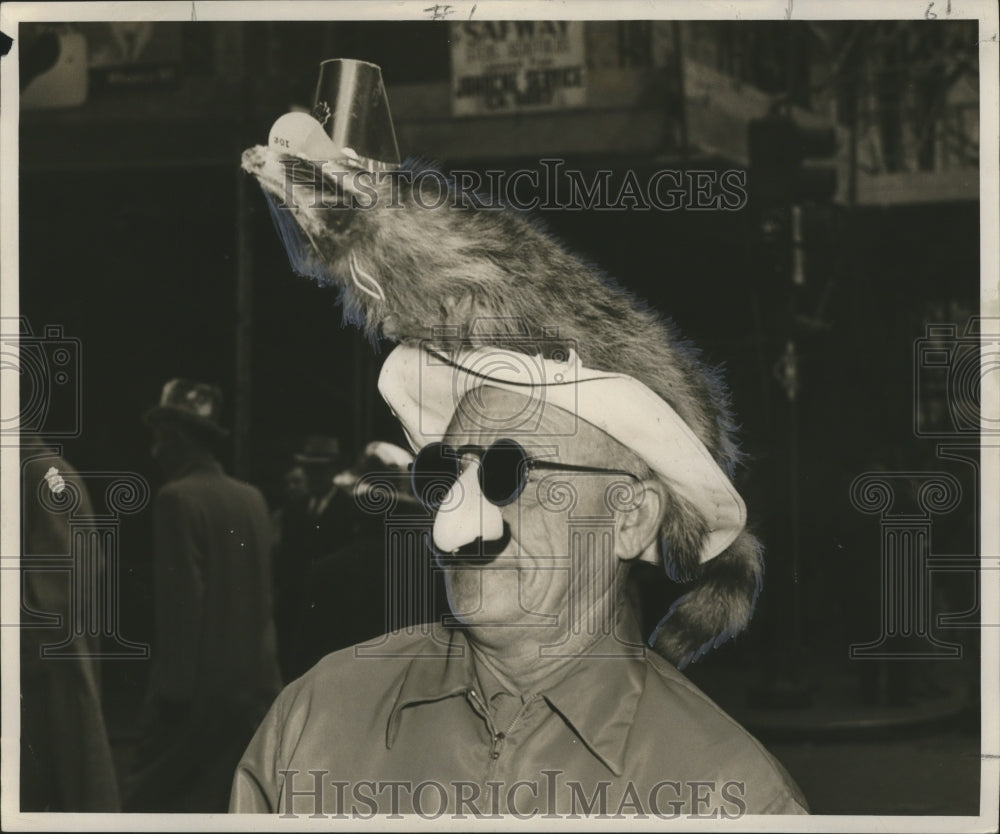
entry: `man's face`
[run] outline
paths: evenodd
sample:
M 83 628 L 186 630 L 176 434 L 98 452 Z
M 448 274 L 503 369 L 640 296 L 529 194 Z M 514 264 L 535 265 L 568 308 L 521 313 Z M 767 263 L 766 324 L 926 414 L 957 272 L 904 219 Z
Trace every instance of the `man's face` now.
M 285 500 L 292 501 L 301 499 L 309 494 L 308 482 L 304 468 L 301 466 L 295 466 L 285 473 L 283 481 Z
M 524 490 L 514 502 L 499 508 L 483 496 L 478 477 L 479 459 L 471 452 L 462 459 L 461 474 L 436 515 L 433 531 L 434 548 L 444 572 L 451 611 L 467 625 L 482 630 L 494 624 L 555 627 L 564 633 L 571 618 L 575 623 L 604 621 L 614 607 L 615 576 L 623 555 L 615 539 L 619 511 L 608 498 L 617 486 L 642 494 L 642 482 L 619 473 L 530 470 Z M 633 454 L 600 430 L 551 405 L 546 405 L 534 437 L 519 432 L 515 437 L 533 459 L 606 469 L 641 471 L 641 465 Z M 477 406 L 478 413 L 519 414 L 524 396 L 486 387 Z M 473 445 L 485 447 L 506 436 L 503 429 L 474 428 L 463 432 L 453 423 L 444 441 L 452 446 Z M 495 629 L 497 639 L 511 633 L 511 629 Z M 496 558 L 476 558 L 480 550 Z
M 320 497 L 330 491 L 337 468 L 335 463 L 310 463 L 303 466 L 306 481 L 309 495 Z

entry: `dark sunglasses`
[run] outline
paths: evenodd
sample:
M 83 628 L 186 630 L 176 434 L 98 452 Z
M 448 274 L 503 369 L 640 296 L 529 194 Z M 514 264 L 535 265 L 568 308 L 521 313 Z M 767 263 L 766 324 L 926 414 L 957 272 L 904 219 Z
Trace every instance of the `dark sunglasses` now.
M 429 511 L 436 512 L 461 473 L 461 459 L 471 453 L 479 458 L 478 476 L 480 488 L 485 498 L 496 506 L 503 507 L 515 501 L 524 490 L 530 469 L 619 474 L 634 478 L 634 474 L 619 470 L 577 465 L 531 458 L 520 444 L 511 439 L 499 439 L 489 446 L 469 445 L 455 447 L 441 442 L 429 444 L 419 451 L 410 467 L 413 492 Z

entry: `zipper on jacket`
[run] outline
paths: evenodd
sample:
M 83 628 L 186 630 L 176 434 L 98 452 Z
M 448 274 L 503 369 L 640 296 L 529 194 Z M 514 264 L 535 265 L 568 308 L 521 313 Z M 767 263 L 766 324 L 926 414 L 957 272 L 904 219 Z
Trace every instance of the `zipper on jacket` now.
M 506 737 L 523 715 L 530 703 L 535 700 L 537 696 L 532 696 L 526 701 L 522 702 L 520 709 L 513 717 L 508 726 L 502 730 L 497 729 L 491 714 L 482 697 L 476 690 L 469 688 L 468 695 L 470 700 L 485 720 L 491 737 L 487 770 L 483 782 L 483 787 L 488 790 L 488 783 L 494 776 Z
M 497 731 L 486 703 L 476 689 L 470 688 L 466 690 L 468 699 L 478 714 L 485 720 L 491 739 L 486 771 L 481 782 L 484 797 L 489 794 L 489 782 L 493 772 L 495 760 L 499 757 L 499 747 L 497 737 Z M 499 808 L 495 810 L 502 813 Z

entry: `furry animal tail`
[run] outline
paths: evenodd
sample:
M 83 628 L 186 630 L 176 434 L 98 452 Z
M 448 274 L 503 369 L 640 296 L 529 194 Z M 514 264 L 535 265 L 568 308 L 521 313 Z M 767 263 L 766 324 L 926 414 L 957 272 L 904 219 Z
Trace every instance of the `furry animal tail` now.
M 682 669 L 743 630 L 751 618 L 763 582 L 763 549 L 759 541 L 750 532 L 744 531 L 727 550 L 701 566 L 693 589 L 677 600 L 659 623 L 648 641 L 658 653 Z

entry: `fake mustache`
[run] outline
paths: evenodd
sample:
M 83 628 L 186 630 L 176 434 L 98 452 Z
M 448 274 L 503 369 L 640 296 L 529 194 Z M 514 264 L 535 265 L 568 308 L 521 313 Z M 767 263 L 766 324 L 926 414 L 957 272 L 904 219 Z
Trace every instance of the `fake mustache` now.
M 428 535 L 430 549 L 439 565 L 466 564 L 482 565 L 491 563 L 508 547 L 512 536 L 510 526 L 504 521 L 500 538 L 492 539 L 485 539 L 478 537 L 470 542 L 450 552 L 441 551 L 434 545 L 432 533 Z

